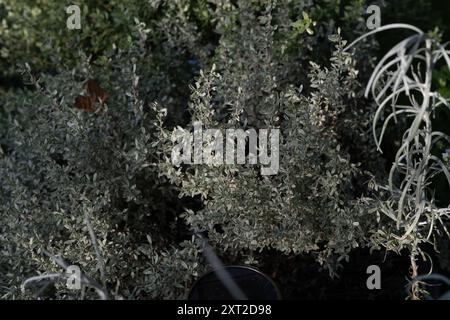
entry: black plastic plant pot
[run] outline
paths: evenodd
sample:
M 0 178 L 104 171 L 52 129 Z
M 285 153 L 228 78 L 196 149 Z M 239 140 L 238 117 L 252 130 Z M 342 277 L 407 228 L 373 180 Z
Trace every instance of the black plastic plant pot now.
M 281 300 L 281 294 L 275 283 L 268 276 L 253 268 L 244 266 L 228 266 L 224 268 L 234 282 L 240 289 L 247 299 L 252 300 Z M 216 271 L 213 270 L 207 273 L 197 280 L 191 289 L 189 296 L 189 300 L 233 300 L 233 296 L 219 278 Z

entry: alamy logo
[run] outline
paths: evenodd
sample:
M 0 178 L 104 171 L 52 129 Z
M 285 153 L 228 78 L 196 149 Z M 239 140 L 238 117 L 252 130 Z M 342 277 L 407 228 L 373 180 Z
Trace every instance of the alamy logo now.
M 279 129 L 259 129 L 259 133 L 254 129 L 249 129 L 245 131 L 242 129 L 226 129 L 224 133 L 219 129 L 209 129 L 203 130 L 203 126 L 201 122 L 195 122 L 193 132 L 188 131 L 179 127 L 172 132 L 172 141 L 174 145 L 171 156 L 172 164 L 176 166 L 183 164 L 198 164 L 218 166 L 225 164 L 229 165 L 238 164 L 242 164 L 261 165 L 261 175 L 274 175 L 278 173 L 279 167 Z
M 77 5 L 71 5 L 66 8 L 66 13 L 71 15 L 67 18 L 66 25 L 69 30 L 73 30 L 77 29 L 77 30 L 81 29 L 81 17 L 80 13 L 81 11 L 79 6 Z
M 366 13 L 370 15 L 366 22 L 367 27 L 369 30 L 373 30 L 381 27 L 381 10 L 379 6 L 377 5 L 371 5 L 367 8 Z
M 80 290 L 81 288 L 81 271 L 79 267 L 75 265 L 72 265 L 67 267 L 66 272 L 67 279 L 66 284 L 67 288 L 73 290 Z
M 379 266 L 375 265 L 371 265 L 367 267 L 366 273 L 370 275 L 367 279 L 366 284 L 366 285 L 369 290 L 380 290 L 381 288 L 381 270 Z

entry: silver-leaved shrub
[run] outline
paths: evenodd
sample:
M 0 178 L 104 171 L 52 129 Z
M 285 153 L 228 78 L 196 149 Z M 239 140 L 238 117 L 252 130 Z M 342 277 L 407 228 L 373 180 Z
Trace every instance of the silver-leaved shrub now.
M 94 289 L 100 288 L 111 298 L 183 298 L 201 268 L 197 258 L 198 251 L 191 240 L 191 235 L 178 226 L 177 216 L 182 207 L 175 189 L 159 174 L 157 165 L 159 156 L 157 136 L 165 114 L 150 109 L 143 101 L 154 98 L 154 91 L 168 78 L 160 79 L 161 73 L 140 78 L 137 73 L 144 73 L 143 67 L 152 62 L 151 52 L 142 46 L 137 45 L 127 53 L 113 52 L 109 57 L 107 72 L 97 72 L 86 63 L 71 71 L 60 70 L 57 75 L 34 77 L 33 71 L 25 67 L 22 74 L 35 91 L 22 91 L 5 97 L 7 112 L 6 126 L 2 128 L 0 163 L 0 249 L 1 283 L 0 296 L 7 299 L 23 297 L 67 298 L 96 297 Z M 90 97 L 83 83 L 93 78 L 108 96 L 105 104 L 94 100 L 91 110 L 77 108 L 75 102 L 78 96 Z M 77 266 L 90 281 L 83 282 L 82 290 L 71 290 L 66 287 L 67 277 L 64 272 L 65 264 Z M 140 27 L 141 33 L 136 43 L 144 42 L 145 34 Z M 50 274 L 61 274 L 58 282 Z M 40 281 L 31 281 L 33 276 L 41 276 Z
M 366 236 L 375 225 L 374 216 L 370 214 L 371 201 L 365 195 L 371 191 L 354 181 L 372 177 L 350 157 L 349 147 L 364 155 L 375 154 L 372 146 L 362 144 L 356 147 L 354 143 L 361 140 L 357 133 L 367 129 L 368 120 L 362 121 L 371 105 L 356 111 L 355 97 L 360 94 L 355 62 L 351 55 L 343 51 L 345 43 L 338 35 L 332 39 L 336 46 L 331 58 L 329 67 L 323 67 L 311 62 L 309 71 L 303 70 L 309 81 L 307 90 L 293 83 L 283 84 L 283 76 L 291 72 L 292 65 L 283 63 L 282 58 L 277 60 L 271 7 L 259 18 L 250 10 L 243 10 L 239 17 L 240 28 L 223 36 L 216 52 L 215 65 L 201 73 L 192 90 L 189 108 L 192 115 L 191 125 L 184 129 L 188 133 L 196 122 L 201 122 L 205 129 L 263 129 L 280 129 L 279 170 L 275 175 L 261 175 L 260 166 L 250 165 L 208 165 L 204 164 L 173 166 L 171 162 L 172 144 L 169 131 L 162 131 L 161 141 L 166 141 L 166 163 L 161 166 L 172 182 L 180 186 L 182 196 L 201 196 L 205 208 L 199 211 L 189 210 L 185 216 L 187 223 L 198 232 L 207 232 L 209 238 L 219 249 L 231 251 L 258 251 L 271 248 L 287 253 L 311 253 L 334 273 L 339 261 L 346 258 L 351 249 L 367 244 Z

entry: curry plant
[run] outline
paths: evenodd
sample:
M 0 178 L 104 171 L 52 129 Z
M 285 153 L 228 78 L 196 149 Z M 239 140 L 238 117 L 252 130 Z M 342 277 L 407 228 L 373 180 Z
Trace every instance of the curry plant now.
M 433 241 L 441 232 L 448 234 L 446 226 L 450 213 L 450 208 L 440 207 L 434 196 L 435 189 L 433 178 L 442 174 L 450 185 L 450 174 L 449 169 L 441 155 L 434 150 L 439 143 L 450 143 L 450 137 L 443 132 L 437 131 L 433 126 L 433 119 L 440 108 L 450 108 L 450 101 L 433 87 L 433 73 L 438 67 L 443 66 L 450 70 L 450 52 L 447 48 L 447 44 L 441 44 L 437 38 L 413 26 L 405 24 L 391 24 L 379 28 L 360 37 L 347 47 L 347 51 L 368 36 L 385 30 L 406 29 L 414 33 L 395 45 L 380 61 L 369 79 L 365 95 L 373 98 L 378 107 L 373 119 L 373 134 L 378 150 L 382 151 L 382 142 L 387 128 L 391 123 L 395 123 L 402 128 L 401 142 L 394 159 L 385 187 L 380 187 L 389 192 L 389 198 L 377 210 L 386 216 L 392 225 L 386 224 L 376 235 L 384 239 L 382 245 L 397 250 L 406 247 L 411 251 L 412 277 L 417 276 L 416 256 L 421 252 L 420 244 Z M 413 286 L 413 296 L 417 295 L 417 286 Z

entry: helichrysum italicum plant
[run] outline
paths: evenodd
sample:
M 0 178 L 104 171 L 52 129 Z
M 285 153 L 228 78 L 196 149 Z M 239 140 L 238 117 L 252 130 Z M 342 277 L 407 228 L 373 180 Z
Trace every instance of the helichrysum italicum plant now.
M 434 177 L 441 175 L 446 178 L 450 186 L 450 171 L 442 154 L 435 152 L 439 143 L 448 145 L 450 138 L 447 134 L 436 130 L 433 126 L 433 120 L 439 108 L 450 108 L 450 101 L 438 91 L 434 89 L 433 74 L 436 68 L 442 67 L 450 69 L 450 49 L 440 43 L 436 35 L 428 34 L 413 26 L 402 24 L 394 24 L 384 26 L 357 39 L 354 43 L 374 33 L 392 29 L 409 29 L 413 34 L 397 44 L 381 59 L 368 82 L 366 96 L 372 95 L 378 107 L 373 120 L 373 135 L 378 148 L 381 152 L 381 143 L 388 125 L 395 124 L 404 128 L 400 146 L 397 151 L 385 188 L 390 198 L 380 205 L 378 211 L 384 215 L 387 220 L 377 233 L 379 244 L 393 250 L 408 249 L 411 253 L 412 273 L 413 277 L 417 276 L 416 256 L 421 253 L 421 243 L 435 243 L 436 238 L 444 233 L 448 235 L 447 226 L 450 213 L 450 208 L 440 206 L 434 197 L 435 189 Z M 413 292 L 413 297 L 417 297 L 418 292 Z

